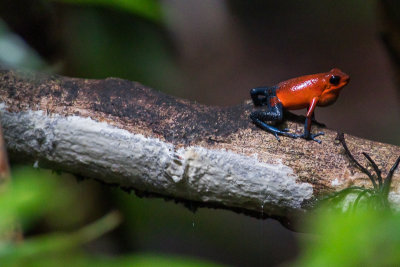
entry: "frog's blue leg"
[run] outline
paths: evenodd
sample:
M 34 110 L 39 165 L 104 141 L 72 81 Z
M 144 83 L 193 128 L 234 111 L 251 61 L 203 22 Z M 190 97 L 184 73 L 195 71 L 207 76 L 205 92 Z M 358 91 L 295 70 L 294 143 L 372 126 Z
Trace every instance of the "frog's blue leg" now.
M 276 96 L 276 87 L 258 87 L 250 90 L 250 94 L 252 99 L 255 106 L 258 106 L 269 105 L 268 100 L 268 98 L 272 96 Z M 261 99 L 260 97 L 261 95 Z
M 306 118 L 305 124 L 304 127 L 304 133 L 300 135 L 297 135 L 297 137 L 303 138 L 307 140 L 312 140 L 318 142 L 320 145 L 321 141 L 321 140 L 316 139 L 315 137 L 317 137 L 321 135 L 324 135 L 324 132 L 320 132 L 315 134 L 311 134 L 309 130 L 308 124 L 310 124 L 311 123 L 309 118 Z
M 309 108 L 308 109 L 304 127 L 304 132 L 302 135 L 298 135 L 298 137 L 303 138 L 307 140 L 311 140 L 321 143 L 321 140 L 316 139 L 315 137 L 322 135 L 325 133 L 321 132 L 315 134 L 311 134 L 310 132 L 311 128 L 311 124 L 313 112 L 316 105 L 316 102 L 314 98 Z
M 276 96 L 267 96 L 267 103 L 268 109 L 264 111 L 255 111 L 250 114 L 250 117 L 255 124 L 259 127 L 265 130 L 274 134 L 278 141 L 280 141 L 278 135 L 282 135 L 294 138 L 298 137 L 296 134 L 287 133 L 287 129 L 281 130 L 273 126 L 266 123 L 266 121 L 272 121 L 278 123 L 283 120 L 283 109 L 282 104 L 277 102 Z

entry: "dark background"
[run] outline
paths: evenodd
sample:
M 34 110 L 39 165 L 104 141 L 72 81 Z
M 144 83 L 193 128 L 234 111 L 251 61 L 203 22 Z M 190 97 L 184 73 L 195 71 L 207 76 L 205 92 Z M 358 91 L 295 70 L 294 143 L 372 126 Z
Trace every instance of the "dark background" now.
M 330 128 L 373 140 L 400 145 L 400 105 L 396 63 L 382 40 L 382 10 L 376 1 L 369 0 L 271 1 L 173 0 L 155 1 L 154 17 L 104 5 L 69 4 L 64 1 L 9 1 L 0 1 L 0 17 L 11 31 L 20 36 L 39 56 L 43 62 L 36 69 L 77 77 L 94 78 L 118 77 L 136 81 L 173 95 L 212 105 L 233 105 L 249 99 L 249 89 L 257 86 L 272 85 L 284 80 L 302 75 L 328 71 L 335 66 L 352 77 L 334 106 L 316 109 L 316 117 Z M 135 196 L 88 181 L 78 184 L 66 178 L 64 183 L 80 193 L 82 212 L 75 225 L 82 224 L 115 207 L 123 211 L 125 218 L 123 226 L 87 248 L 96 252 L 114 254 L 136 252 L 153 252 L 183 254 L 227 264 L 247 266 L 275 265 L 294 259 L 299 252 L 298 238 L 312 242 L 312 236 L 290 232 L 271 219 L 263 221 L 222 210 L 201 209 L 193 213 L 179 205 L 156 199 L 140 199 Z M 42 223 L 35 231 L 42 231 L 46 224 Z

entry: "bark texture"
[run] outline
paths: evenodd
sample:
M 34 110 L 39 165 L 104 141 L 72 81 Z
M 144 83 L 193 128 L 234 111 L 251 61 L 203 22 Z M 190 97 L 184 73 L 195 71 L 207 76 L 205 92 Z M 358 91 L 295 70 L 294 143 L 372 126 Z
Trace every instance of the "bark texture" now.
M 206 106 L 169 96 L 134 82 L 113 78 L 102 80 L 81 79 L 12 70 L 0 67 L 0 115 L 8 150 L 12 161 L 36 162 L 39 166 L 63 171 L 117 185 L 123 188 L 184 201 L 192 201 L 200 205 L 227 208 L 259 216 L 274 216 L 286 218 L 304 211 L 322 194 L 332 192 L 354 185 L 370 187 L 370 181 L 347 158 L 341 145 L 335 141 L 336 132 L 325 128 L 325 135 L 320 137 L 322 143 L 282 137 L 279 143 L 274 136 L 259 129 L 250 122 L 249 115 L 255 108 L 250 101 L 233 107 Z M 357 159 L 367 165 L 360 152 L 367 152 L 383 170 L 384 175 L 400 154 L 400 147 L 346 135 L 347 144 Z M 399 171 L 395 171 L 390 199 L 396 205 L 400 205 Z M 287 125 L 292 131 L 303 132 L 303 124 L 287 121 Z M 313 126 L 313 132 L 323 130 Z

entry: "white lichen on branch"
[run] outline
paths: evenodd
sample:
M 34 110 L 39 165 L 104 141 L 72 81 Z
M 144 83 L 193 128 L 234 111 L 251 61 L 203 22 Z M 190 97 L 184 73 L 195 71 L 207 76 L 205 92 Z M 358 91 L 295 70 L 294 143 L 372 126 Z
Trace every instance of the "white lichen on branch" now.
M 89 177 L 94 177 L 107 183 L 116 184 L 122 187 L 131 188 L 194 201 L 219 203 L 227 207 L 234 207 L 260 211 L 262 205 L 265 213 L 279 214 L 281 210 L 300 209 L 303 201 L 312 197 L 312 184 L 296 182 L 296 176 L 291 168 L 282 164 L 270 164 L 261 162 L 255 157 L 240 155 L 228 150 L 213 150 L 195 146 L 176 148 L 173 144 L 154 138 L 146 137 L 140 134 L 134 134 L 102 122 L 97 122 L 91 119 L 74 116 L 49 115 L 42 111 L 26 111 L 19 113 L 8 112 L 4 104 L 1 109 L 1 122 L 6 128 L 5 136 L 9 149 L 24 154 L 33 154 L 39 162 L 39 166 L 47 166 L 51 164 L 62 166 L 63 170 Z

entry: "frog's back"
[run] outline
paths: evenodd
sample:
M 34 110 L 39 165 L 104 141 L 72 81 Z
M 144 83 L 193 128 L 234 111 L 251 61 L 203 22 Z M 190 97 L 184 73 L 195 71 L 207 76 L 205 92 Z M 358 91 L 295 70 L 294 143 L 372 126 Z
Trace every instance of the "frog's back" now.
M 282 104 L 284 108 L 293 110 L 298 109 L 307 108 L 311 102 L 312 98 L 316 97 L 321 95 L 324 90 L 325 86 L 325 82 L 323 78 L 325 74 L 316 74 L 303 76 L 295 78 L 282 82 L 277 85 L 278 88 L 276 92 L 278 98 Z

